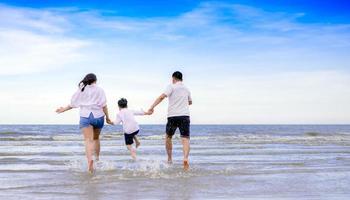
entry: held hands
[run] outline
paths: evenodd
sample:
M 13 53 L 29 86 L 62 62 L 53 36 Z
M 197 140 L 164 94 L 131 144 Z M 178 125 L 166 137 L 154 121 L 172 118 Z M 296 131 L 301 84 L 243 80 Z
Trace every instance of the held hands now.
M 153 112 L 149 110 L 146 112 L 145 110 L 144 115 L 152 115 L 153 113 Z
M 152 115 L 154 113 L 154 109 L 152 108 L 151 108 L 146 112 L 144 113 L 147 115 Z
M 111 118 L 107 117 L 106 120 L 107 123 L 111 125 L 115 125 L 114 124 L 110 119 Z
M 143 111 L 145 110 L 141 109 L 141 112 L 143 112 L 143 115 L 152 115 L 153 114 L 153 110 L 149 109 L 148 111 Z

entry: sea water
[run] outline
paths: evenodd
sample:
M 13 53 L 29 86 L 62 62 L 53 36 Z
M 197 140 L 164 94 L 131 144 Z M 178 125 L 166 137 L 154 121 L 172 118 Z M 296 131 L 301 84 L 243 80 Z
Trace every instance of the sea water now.
M 192 125 L 191 130 L 191 147 L 190 160 L 191 168 L 187 173 L 182 170 L 182 148 L 178 132 L 174 138 L 174 163 L 168 166 L 164 142 L 164 125 L 143 125 L 139 134 L 141 145 L 137 151 L 138 161 L 132 161 L 124 143 L 124 139 L 120 127 L 105 126 L 101 134 L 101 152 L 100 161 L 96 163 L 96 172 L 92 175 L 88 174 L 84 150 L 83 138 L 77 125 L 0 125 L 0 199 L 131 199 L 272 199 L 350 199 L 350 125 Z

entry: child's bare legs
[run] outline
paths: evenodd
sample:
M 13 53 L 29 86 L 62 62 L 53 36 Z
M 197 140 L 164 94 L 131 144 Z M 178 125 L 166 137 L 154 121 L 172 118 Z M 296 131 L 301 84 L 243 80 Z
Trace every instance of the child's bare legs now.
M 130 153 L 133 160 L 136 160 L 136 150 L 131 146 L 133 145 L 126 145 L 128 150 L 129 150 Z
M 135 134 L 134 139 L 136 146 L 137 149 L 140 145 L 140 143 L 137 137 L 136 136 Z

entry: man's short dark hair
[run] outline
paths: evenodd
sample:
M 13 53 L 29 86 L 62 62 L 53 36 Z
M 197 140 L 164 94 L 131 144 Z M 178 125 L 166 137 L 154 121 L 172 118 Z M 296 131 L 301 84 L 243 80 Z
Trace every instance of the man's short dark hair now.
M 118 106 L 121 108 L 126 108 L 127 106 L 127 102 L 128 104 L 127 99 L 123 98 L 121 98 L 118 102 Z
M 177 71 L 173 73 L 172 76 L 174 78 L 181 81 L 183 80 L 183 76 L 181 72 Z

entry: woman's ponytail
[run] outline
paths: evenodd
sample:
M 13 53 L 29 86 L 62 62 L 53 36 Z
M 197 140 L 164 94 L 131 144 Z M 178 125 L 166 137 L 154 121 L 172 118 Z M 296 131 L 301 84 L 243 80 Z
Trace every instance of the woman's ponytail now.
M 95 74 L 91 73 L 90 73 L 86 75 L 83 80 L 79 82 L 78 86 L 80 87 L 82 92 L 83 92 L 85 88 L 87 85 L 91 85 L 93 83 L 97 81 L 97 78 Z

